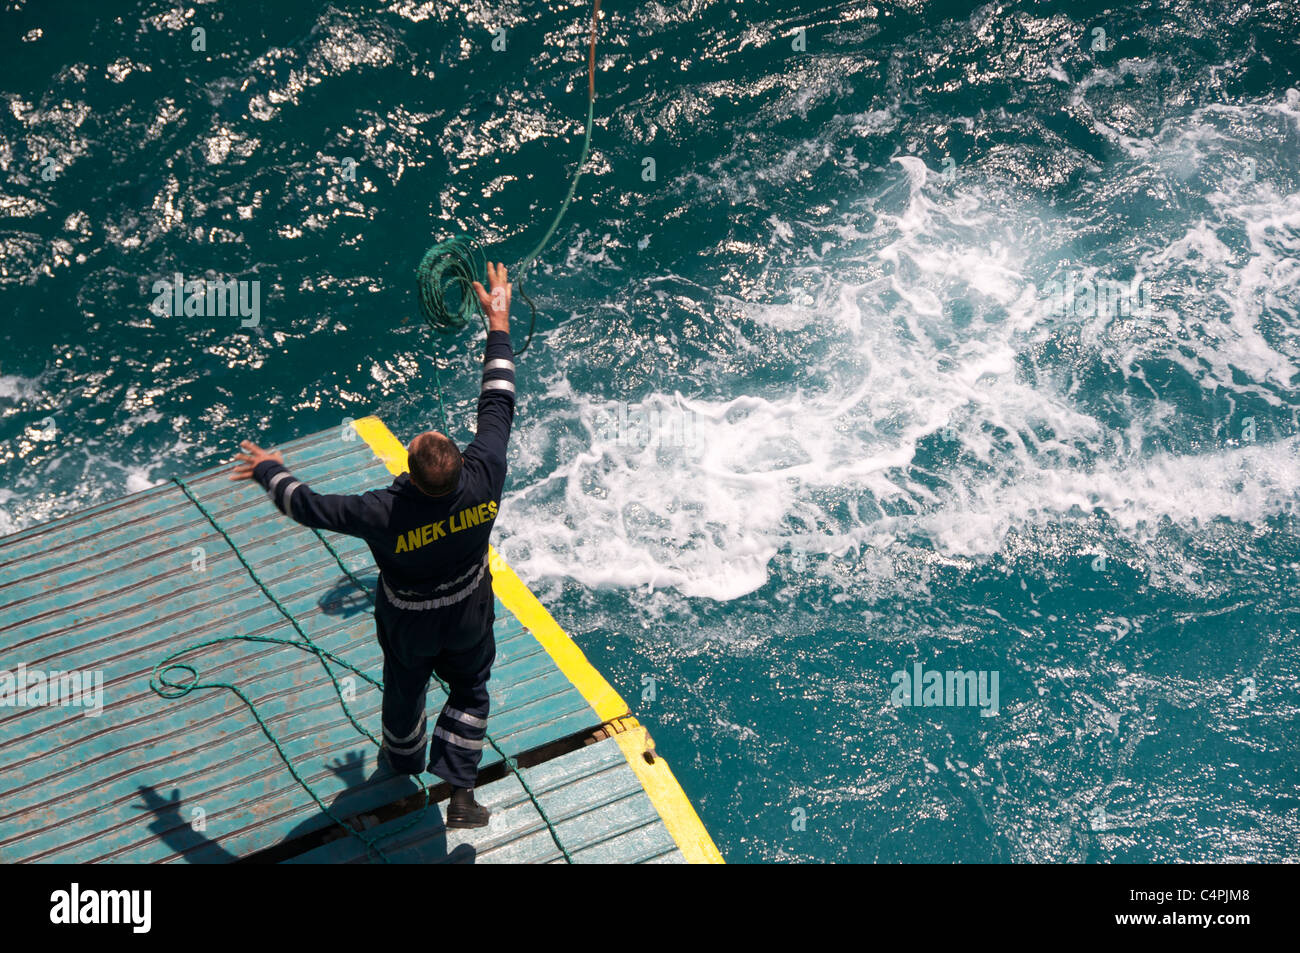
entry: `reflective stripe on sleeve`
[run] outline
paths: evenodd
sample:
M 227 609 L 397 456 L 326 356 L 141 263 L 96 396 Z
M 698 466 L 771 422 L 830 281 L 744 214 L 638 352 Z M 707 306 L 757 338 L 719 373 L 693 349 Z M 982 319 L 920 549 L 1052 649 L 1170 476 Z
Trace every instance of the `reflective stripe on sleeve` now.
M 294 491 L 302 484 L 298 481 L 294 480 L 286 486 L 282 501 L 279 507 L 286 516 L 292 516 L 290 505 L 290 500 Z

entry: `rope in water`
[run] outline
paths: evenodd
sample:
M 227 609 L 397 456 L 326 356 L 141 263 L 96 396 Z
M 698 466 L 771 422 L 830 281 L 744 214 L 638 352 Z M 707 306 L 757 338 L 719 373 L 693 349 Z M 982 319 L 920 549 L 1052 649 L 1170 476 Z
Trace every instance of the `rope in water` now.
M 423 806 L 403 825 L 378 837 L 372 837 L 352 826 L 333 812 L 296 768 L 280 741 L 260 713 L 255 702 L 234 682 L 200 682 L 198 671 L 192 664 L 175 661 L 180 657 L 209 646 L 231 642 L 251 642 L 290 647 L 306 651 L 318 658 L 330 680 L 343 711 L 355 729 L 378 748 L 382 743 L 360 723 L 349 708 L 331 662 L 353 673 L 382 692 L 382 683 L 350 663 L 316 644 L 286 607 L 274 595 L 215 517 L 197 498 L 184 479 L 174 476 L 173 481 L 227 543 L 254 582 L 297 632 L 300 640 L 248 635 L 224 636 L 192 644 L 167 656 L 155 665 L 150 681 L 151 690 L 165 699 L 178 699 L 200 689 L 226 689 L 235 694 L 247 708 L 294 778 L 327 817 L 349 834 L 360 839 L 367 849 L 386 863 L 392 862 L 379 845 L 418 824 L 428 809 L 430 792 L 422 779 L 415 776 L 424 798 Z M 574 859 L 560 840 L 554 825 L 520 771 L 516 759 L 508 755 L 486 731 L 485 738 L 519 782 L 541 817 L 550 835 L 566 861 L 572 865 Z M 346 565 L 338 552 L 318 530 L 312 530 L 348 577 L 373 604 L 374 596 Z M 449 693 L 447 684 L 436 678 L 445 695 Z
M 417 280 L 421 315 L 432 330 L 442 333 L 454 333 L 468 326 L 476 314 L 486 327 L 487 320 L 471 284 L 475 281 L 486 284 L 486 256 L 474 240 L 464 235 L 456 235 L 435 244 L 426 251 L 417 268 Z M 522 286 L 528 269 L 544 250 L 570 205 L 589 154 L 594 112 L 595 49 L 601 0 L 593 0 L 589 42 L 588 68 L 589 90 L 583 147 L 567 195 L 550 225 L 538 243 L 515 269 L 516 276 L 513 282 L 530 308 L 530 321 L 526 340 L 515 356 L 525 353 L 531 342 L 536 324 L 537 308 Z

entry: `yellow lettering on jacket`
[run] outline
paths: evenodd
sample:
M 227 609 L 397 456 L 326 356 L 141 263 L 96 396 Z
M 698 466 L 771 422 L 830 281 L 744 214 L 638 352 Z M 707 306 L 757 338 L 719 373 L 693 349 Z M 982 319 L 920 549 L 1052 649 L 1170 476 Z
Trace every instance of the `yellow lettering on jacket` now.
M 445 520 L 423 525 L 398 536 L 394 551 L 396 553 L 410 552 L 453 533 L 489 522 L 495 518 L 498 512 L 498 501 L 491 501 L 458 511 Z

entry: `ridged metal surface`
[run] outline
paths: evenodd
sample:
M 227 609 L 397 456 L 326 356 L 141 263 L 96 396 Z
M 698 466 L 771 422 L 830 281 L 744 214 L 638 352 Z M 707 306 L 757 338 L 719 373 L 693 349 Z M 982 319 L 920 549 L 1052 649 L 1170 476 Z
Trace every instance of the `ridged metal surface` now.
M 577 863 L 684 863 L 684 858 L 614 739 L 610 738 L 521 771 L 567 850 Z M 478 789 L 475 797 L 494 813 L 488 827 L 472 830 L 448 830 L 445 825 L 445 803 L 429 807 L 417 824 L 387 840 L 384 850 L 392 861 L 415 863 L 549 863 L 564 861 L 540 814 L 512 774 Z M 375 861 L 355 838 L 345 837 L 288 861 L 292 863 L 365 863 Z M 409 822 L 409 818 L 399 818 L 371 829 L 371 835 L 384 835 Z
M 172 701 L 155 696 L 148 683 L 155 662 L 180 647 L 225 635 L 244 634 L 296 638 L 296 633 L 247 574 L 223 539 L 175 485 L 167 484 L 0 539 L 0 670 L 102 671 L 105 711 L 97 718 L 70 707 L 0 707 L 0 861 L 226 862 L 330 824 L 300 788 L 241 702 L 229 691 L 209 689 Z M 185 656 L 205 680 L 233 681 L 252 697 L 304 777 L 339 813 L 350 815 L 389 803 L 410 790 L 407 780 L 372 781 L 375 749 L 350 726 L 317 659 L 294 648 L 239 642 L 214 645 Z M 317 643 L 379 679 L 381 664 L 368 600 L 350 583 L 314 535 L 281 515 L 255 483 L 231 483 L 222 468 L 188 480 L 261 577 Z M 520 753 L 600 724 L 594 712 L 532 636 L 498 603 L 490 733 L 510 754 Z M 331 430 L 282 446 L 288 466 L 319 492 L 348 493 L 387 485 L 392 477 L 364 443 Z M 376 572 L 364 543 L 329 534 L 351 569 L 371 586 Z M 379 732 L 380 693 L 358 678 L 352 710 L 375 735 Z M 444 701 L 435 683 L 429 692 L 431 710 Z M 198 547 L 206 552 L 206 569 L 193 569 Z M 483 766 L 500 760 L 489 748 Z

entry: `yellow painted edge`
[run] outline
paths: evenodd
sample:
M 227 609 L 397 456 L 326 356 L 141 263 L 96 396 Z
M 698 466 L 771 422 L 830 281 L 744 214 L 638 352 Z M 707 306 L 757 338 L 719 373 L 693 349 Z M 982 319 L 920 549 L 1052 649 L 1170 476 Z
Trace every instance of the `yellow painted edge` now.
M 628 716 L 629 706 L 595 668 L 503 558 L 491 547 L 489 556 L 495 596 L 536 638 L 570 682 L 577 688 L 603 723 Z M 647 763 L 642 755 L 650 745 L 648 731 L 629 717 L 630 728 L 614 735 L 626 759 L 686 860 L 692 863 L 721 863 L 725 862 L 666 762 L 657 756 L 654 764 Z M 370 416 L 353 421 L 353 427 L 392 474 L 397 475 L 407 471 L 406 449 L 378 417 Z
M 352 422 L 353 427 L 395 477 L 407 471 L 407 450 L 377 416 L 368 416 Z
M 493 547 L 489 559 L 494 592 L 503 604 L 533 635 L 593 709 L 601 723 L 629 714 L 628 705 L 590 663 L 581 651 Z M 378 417 L 369 416 L 353 421 L 353 427 L 395 476 L 407 471 L 407 456 L 405 448 Z
M 648 763 L 643 756 L 645 751 L 652 748 L 647 730 L 638 724 L 614 736 L 625 757 L 687 862 L 720 864 L 725 862 L 690 802 L 664 759 L 656 753 L 654 763 Z
M 494 548 L 490 548 L 489 560 L 495 594 L 506 608 L 528 629 L 593 708 L 602 723 L 629 714 L 628 705 L 587 659 L 584 654 Z

